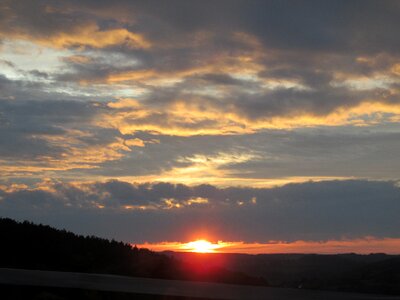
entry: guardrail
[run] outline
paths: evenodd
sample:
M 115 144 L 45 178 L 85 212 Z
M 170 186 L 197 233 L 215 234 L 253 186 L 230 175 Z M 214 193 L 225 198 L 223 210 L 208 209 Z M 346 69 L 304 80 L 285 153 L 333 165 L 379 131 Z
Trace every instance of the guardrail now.
M 328 300 L 332 299 L 351 300 L 375 300 L 379 299 L 400 300 L 400 297 L 381 296 L 373 295 L 304 290 L 262 287 L 213 283 L 170 280 L 139 278 L 105 274 L 96 274 L 31 270 L 0 268 L 0 284 L 11 285 L 38 286 L 68 288 L 74 288 L 105 291 L 168 296 L 179 296 L 193 298 L 222 299 L 243 300 L 263 299 L 286 300 L 319 299 Z

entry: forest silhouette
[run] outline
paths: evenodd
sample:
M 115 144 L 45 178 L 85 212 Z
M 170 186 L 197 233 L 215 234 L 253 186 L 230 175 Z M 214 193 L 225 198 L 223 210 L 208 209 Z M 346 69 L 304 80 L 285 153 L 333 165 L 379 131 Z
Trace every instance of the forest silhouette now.
M 0 252 L 0 267 L 75 272 L 115 274 L 140 277 L 214 282 L 255 285 L 267 285 L 266 280 L 249 276 L 239 272 L 230 271 L 214 266 L 196 266 L 188 262 L 183 262 L 172 257 L 145 249 L 138 248 L 129 244 L 112 240 L 103 239 L 98 237 L 77 235 L 68 231 L 55 229 L 44 225 L 36 225 L 26 221 L 21 223 L 8 219 L 0 219 L 0 238 L 2 246 Z
M 12 268 L 76 272 L 113 274 L 140 277 L 211 282 L 291 288 L 343 291 L 400 295 L 400 256 L 381 254 L 362 255 L 352 254 L 324 255 L 302 254 L 268 254 L 256 255 L 215 253 L 209 254 L 169 252 L 158 253 L 125 243 L 92 236 L 77 235 L 68 231 L 55 229 L 49 226 L 34 224 L 26 221 L 20 222 L 5 218 L 0 220 L 0 268 Z M 18 289 L 2 286 L 3 295 L 13 295 L 9 299 L 13 299 L 16 293 L 22 297 L 32 294 L 32 288 Z M 103 297 L 104 293 L 98 292 L 92 299 L 116 299 L 113 297 Z M 72 293 L 71 291 L 63 291 L 61 296 Z M 79 295 L 74 294 L 71 298 L 79 299 Z M 36 288 L 40 293 L 43 289 Z

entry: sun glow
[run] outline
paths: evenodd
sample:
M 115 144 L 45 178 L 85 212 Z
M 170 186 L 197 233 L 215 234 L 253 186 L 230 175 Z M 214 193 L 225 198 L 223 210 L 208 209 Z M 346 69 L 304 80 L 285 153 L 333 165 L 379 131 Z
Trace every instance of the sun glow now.
M 205 240 L 198 240 L 186 243 L 172 242 L 165 242 L 157 244 L 150 244 L 148 243 L 136 245 L 140 248 L 147 248 L 157 252 L 168 251 L 184 252 L 207 253 L 245 253 L 249 254 L 282 253 L 318 253 L 322 254 L 345 253 L 353 252 L 363 254 L 386 252 L 392 254 L 399 254 L 400 244 L 400 238 L 381 238 L 367 237 L 358 239 L 342 240 L 329 240 L 324 242 L 316 241 L 307 241 L 299 240 L 291 242 L 281 241 L 272 241 L 261 243 L 246 243 L 242 241 L 230 242 L 219 241 L 215 244 Z
M 182 245 L 181 249 L 185 251 L 203 253 L 209 253 L 216 252 L 214 251 L 222 246 L 218 244 L 214 244 L 206 240 L 198 240 L 190 242 L 189 242 Z

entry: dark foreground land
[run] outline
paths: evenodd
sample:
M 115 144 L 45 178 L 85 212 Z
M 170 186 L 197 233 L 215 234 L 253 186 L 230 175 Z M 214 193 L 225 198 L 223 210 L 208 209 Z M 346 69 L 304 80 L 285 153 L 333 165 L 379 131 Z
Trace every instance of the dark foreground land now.
M 64 230 L 59 230 L 43 225 L 37 225 L 27 222 L 19 223 L 9 219 L 0 219 L 0 268 L 16 268 L 23 269 L 89 273 L 113 274 L 137 277 L 195 281 L 201 281 L 253 285 L 267 285 L 265 279 L 249 276 L 241 272 L 231 271 L 215 266 L 193 269 L 192 265 L 162 254 L 153 252 L 147 249 L 140 249 L 125 243 L 103 239 L 92 236 L 80 236 Z
M 295 300 L 376 300 L 380 299 L 395 300 L 400 300 L 400 297 L 369 294 L 334 292 L 300 289 L 293 289 L 275 288 L 259 286 L 237 285 L 203 282 L 168 280 L 131 277 L 103 274 L 95 274 L 31 270 L 9 269 L 0 269 L 0 282 L 9 284 L 3 291 L 3 299 L 6 294 L 8 299 L 25 298 L 48 299 L 49 295 L 63 299 L 141 299 L 215 299 L 238 300 L 262 300 L 266 299 Z M 25 286 L 23 289 L 11 288 L 11 284 Z M 32 285 L 36 288 L 26 288 L 27 285 Z M 45 286 L 41 291 L 37 286 Z M 54 286 L 61 287 L 55 290 Z
M 400 256 L 396 255 L 376 254 L 365 255 L 349 254 L 326 255 L 306 254 L 262 254 L 258 255 L 236 254 L 203 254 L 176 252 L 164 252 L 168 255 L 183 262 L 195 265 L 225 268 L 237 272 L 242 272 L 248 275 L 265 279 L 270 287 L 275 287 L 324 290 L 338 291 L 400 295 Z
M 271 287 L 283 287 L 291 289 L 265 289 L 273 299 L 327 299 L 328 292 L 321 298 L 313 298 L 307 293 L 319 290 L 346 292 L 358 292 L 374 294 L 400 295 L 400 256 L 389 256 L 384 254 L 362 255 L 351 254 L 341 255 L 255 255 L 227 254 L 159 253 L 137 248 L 125 243 L 90 237 L 79 236 L 64 230 L 57 230 L 47 226 L 37 225 L 27 222 L 19 223 L 9 219 L 0 219 L 0 268 L 9 268 L 71 272 L 110 274 L 137 277 L 190 281 Z M 145 295 L 139 295 L 82 289 L 53 288 L 4 285 L 0 285 L 1 299 L 154 299 L 183 299 L 179 297 L 165 297 Z M 360 294 L 360 298 L 347 298 L 350 299 L 373 299 Z M 294 298 L 292 292 L 297 292 Z M 343 295 L 339 299 L 346 299 Z M 282 292 L 272 292 L 277 290 Z

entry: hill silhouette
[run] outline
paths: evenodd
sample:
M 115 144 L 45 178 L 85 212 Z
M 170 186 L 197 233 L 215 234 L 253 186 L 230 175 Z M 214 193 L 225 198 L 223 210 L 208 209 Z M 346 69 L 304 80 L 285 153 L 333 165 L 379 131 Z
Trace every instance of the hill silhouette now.
M 262 254 L 258 255 L 236 254 L 207 254 L 168 252 L 158 253 L 145 249 L 141 249 L 126 243 L 90 236 L 77 235 L 68 231 L 55 229 L 48 226 L 0 218 L 0 267 L 91 273 L 101 273 L 153 278 L 199 281 L 253 285 L 266 285 L 274 287 L 312 289 L 359 292 L 400 295 L 400 256 L 381 254 L 362 255 L 352 254 L 327 255 L 305 254 Z M 17 291 L 22 298 L 32 294 L 32 289 L 41 292 L 40 288 L 24 288 Z M 66 291 L 61 294 L 74 294 L 70 298 L 78 299 L 76 292 Z M 15 298 L 16 289 L 8 287 L 12 296 L 8 299 Z M 114 299 L 114 297 L 101 298 L 99 292 L 92 299 Z
M 92 273 L 101 273 L 153 278 L 200 281 L 255 285 L 266 285 L 266 281 L 262 279 L 248 276 L 241 272 L 227 270 L 218 266 L 195 266 L 188 262 L 183 262 L 162 254 L 153 252 L 147 249 L 141 249 L 126 243 L 89 236 L 76 235 L 65 230 L 59 230 L 43 225 L 37 225 L 26 221 L 21 223 L 10 219 L 0 219 L 0 267 L 47 270 Z
M 340 291 L 400 295 L 400 255 L 387 255 L 382 253 L 365 255 L 351 254 L 320 255 L 316 254 L 260 254 L 256 255 L 240 254 L 212 254 L 198 255 L 194 253 L 187 253 L 166 251 L 167 255 L 176 259 L 194 264 L 202 265 L 206 262 L 209 266 L 218 266 L 233 271 L 243 272 L 251 276 L 261 277 L 268 281 L 270 287 L 295 288 Z

